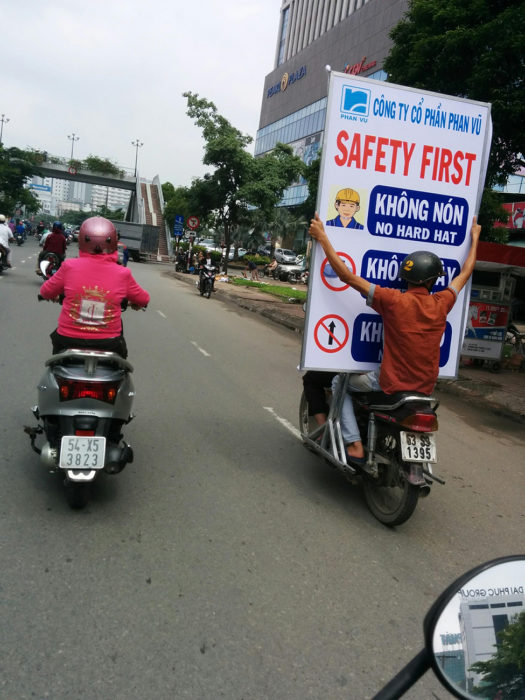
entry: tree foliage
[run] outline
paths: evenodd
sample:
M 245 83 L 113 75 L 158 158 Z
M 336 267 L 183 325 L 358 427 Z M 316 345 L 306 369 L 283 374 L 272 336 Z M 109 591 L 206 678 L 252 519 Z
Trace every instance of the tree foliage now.
M 492 103 L 493 137 L 486 182 L 487 189 L 503 183 L 524 163 L 525 141 L 525 3 L 520 0 L 410 0 L 408 12 L 391 33 L 394 44 L 383 65 L 392 82 L 432 91 Z M 497 216 L 500 212 L 487 207 L 487 212 Z M 492 225 L 493 220 L 483 221 L 480 216 L 481 223 Z
M 25 206 L 28 212 L 38 212 L 40 205 L 38 200 L 25 185 L 27 179 L 38 173 L 38 168 L 28 152 L 14 147 L 6 149 L 0 145 L 0 212 L 8 216 L 12 215 L 16 207 Z
M 507 700 L 522 700 L 525 696 L 525 613 L 521 613 L 517 618 L 501 631 L 498 637 L 498 643 L 495 653 L 489 660 L 478 662 L 472 665 L 471 670 L 483 676 L 479 685 L 473 692 L 483 697 L 497 698 L 501 697 Z
M 193 209 L 192 213 L 209 222 L 213 220 L 216 228 L 221 230 L 227 251 L 229 251 L 232 235 L 242 222 L 247 210 L 253 207 L 269 212 L 280 200 L 285 189 L 295 180 L 302 170 L 302 161 L 293 155 L 290 147 L 280 143 L 272 153 L 262 158 L 256 159 L 246 150 L 253 138 L 237 130 L 226 118 L 219 114 L 215 105 L 193 93 L 187 91 L 184 95 L 187 100 L 187 114 L 201 130 L 205 142 L 203 164 L 211 166 L 213 170 L 202 178 L 194 180 L 188 192 L 188 200 Z

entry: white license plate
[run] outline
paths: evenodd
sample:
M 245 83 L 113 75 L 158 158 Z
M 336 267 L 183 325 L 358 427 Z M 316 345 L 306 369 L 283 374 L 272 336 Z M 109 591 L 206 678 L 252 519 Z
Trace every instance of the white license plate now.
M 93 437 L 63 436 L 61 441 L 60 458 L 59 467 L 65 469 L 71 470 L 80 469 L 101 469 L 104 467 L 106 443 L 106 437 Z
M 401 451 L 403 461 L 412 462 L 428 462 L 433 463 L 437 462 L 437 453 L 435 439 L 433 433 L 421 433 L 401 431 L 400 435 L 401 439 Z

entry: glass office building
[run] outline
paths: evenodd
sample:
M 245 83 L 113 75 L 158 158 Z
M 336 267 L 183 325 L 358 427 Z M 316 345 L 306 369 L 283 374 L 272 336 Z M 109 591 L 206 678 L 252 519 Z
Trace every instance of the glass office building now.
M 407 10 L 408 0 L 283 0 L 276 49 L 274 70 L 266 76 L 259 123 L 254 152 L 257 157 L 272 150 L 278 142 L 290 144 L 296 154 L 308 164 L 315 159 L 322 144 L 325 123 L 329 68 L 335 71 L 381 79 L 387 78 L 381 67 L 392 43 L 387 35 Z M 292 185 L 285 193 L 282 205 L 289 206 L 300 204 L 307 198 L 307 186 L 303 179 Z

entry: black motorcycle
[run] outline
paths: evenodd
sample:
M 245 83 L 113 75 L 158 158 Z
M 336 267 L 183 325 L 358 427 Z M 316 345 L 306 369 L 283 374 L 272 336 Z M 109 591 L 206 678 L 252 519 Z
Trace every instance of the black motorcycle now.
M 210 266 L 206 265 L 206 266 L 200 269 L 199 288 L 200 295 L 205 297 L 209 299 L 214 289 L 215 275 L 216 269 L 214 266 Z
M 60 268 L 62 261 L 60 258 L 60 256 L 53 252 L 46 252 L 40 261 L 39 266 L 40 275 L 46 280 L 50 279 L 58 270 Z
M 318 454 L 344 474 L 350 482 L 362 484 L 368 508 L 377 519 L 385 525 L 394 526 L 404 523 L 413 513 L 420 497 L 428 496 L 433 481 L 444 484 L 444 480 L 433 473 L 432 467 L 437 461 L 437 452 L 434 432 L 438 430 L 437 410 L 438 402 L 435 398 L 414 392 L 400 392 L 389 396 L 381 392 L 352 393 L 355 413 L 366 454 L 365 460 L 357 462 L 348 459 L 341 431 L 340 418 L 342 405 L 346 395 L 349 375 L 345 375 L 330 398 L 330 409 L 326 424 L 320 427 L 313 423 L 308 414 L 308 406 L 304 392 L 300 404 L 300 418 L 301 436 L 305 445 Z
M 3 270 L 8 268 L 7 255 L 7 250 L 4 246 L 0 244 L 0 276 L 3 272 Z

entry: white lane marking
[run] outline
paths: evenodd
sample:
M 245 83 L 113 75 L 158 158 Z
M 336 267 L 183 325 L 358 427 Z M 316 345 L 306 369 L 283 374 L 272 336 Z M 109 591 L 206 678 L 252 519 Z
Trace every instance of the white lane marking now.
M 23 264 L 27 261 L 25 259 L 20 261 L 22 262 L 21 263 Z
M 301 434 L 299 430 L 292 424 L 286 419 L 281 417 L 276 413 L 272 407 L 262 407 L 266 410 L 280 423 L 288 430 L 298 439 L 301 439 Z
M 208 357 L 212 356 L 211 355 L 197 344 L 195 341 L 191 341 L 191 344 L 195 346 L 195 348 L 205 356 Z
M 157 309 L 157 313 L 162 317 L 166 319 L 167 317 L 162 311 L 158 310 Z

